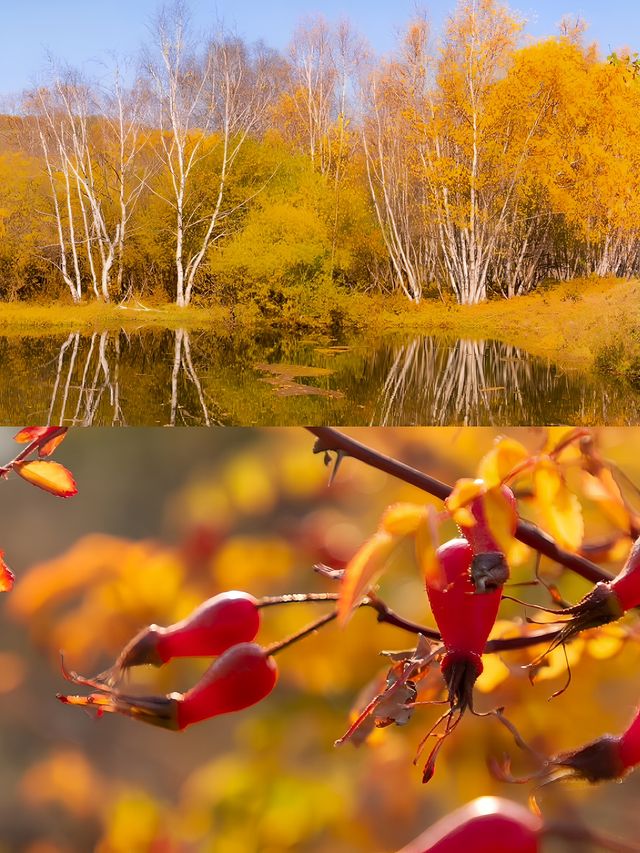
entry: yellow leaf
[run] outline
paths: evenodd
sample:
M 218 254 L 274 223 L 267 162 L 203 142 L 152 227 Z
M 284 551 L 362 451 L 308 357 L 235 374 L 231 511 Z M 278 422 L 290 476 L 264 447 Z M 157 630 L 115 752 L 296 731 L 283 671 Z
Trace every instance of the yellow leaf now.
M 607 550 L 606 561 L 612 563 L 624 563 L 629 555 L 630 551 L 630 545 L 633 541 L 626 537 L 622 537 L 612 544 Z
M 478 468 L 478 477 L 485 481 L 488 488 L 492 488 L 503 483 L 514 468 L 526 460 L 529 456 L 527 449 L 519 442 L 511 438 L 500 438 L 495 445 L 480 461 Z
M 461 507 L 452 512 L 452 518 L 459 527 L 472 527 L 476 525 L 477 521 L 471 511 L 466 507 Z
M 585 648 L 585 639 L 579 638 L 567 644 L 556 648 L 546 655 L 544 661 L 544 665 L 537 670 L 535 676 L 536 681 L 550 680 L 560 676 L 566 676 L 567 672 L 567 664 L 571 669 L 579 661 Z
M 508 564 L 511 568 L 523 565 L 530 559 L 531 550 L 528 546 L 513 537 L 508 550 L 504 552 Z
M 584 538 L 584 523 L 581 506 L 578 499 L 568 488 L 564 487 L 556 498 L 555 513 L 555 525 L 553 533 L 558 543 L 571 550 L 578 550 Z
M 575 551 L 580 547 L 584 536 L 584 524 L 581 506 L 576 496 L 568 488 L 564 482 L 560 481 L 558 489 L 554 497 L 553 502 L 540 504 L 540 509 L 544 522 L 544 527 L 560 547 Z
M 77 494 L 77 487 L 72 475 L 64 466 L 56 462 L 48 461 L 34 461 L 30 462 L 20 462 L 13 465 L 13 469 L 24 479 L 34 485 L 57 496 L 66 498 Z
M 457 480 L 451 493 L 445 501 L 445 507 L 453 517 L 457 524 L 469 526 L 473 526 L 475 522 L 474 518 L 466 508 L 469 503 L 486 491 L 486 485 L 483 480 L 479 479 L 462 478 Z
M 504 554 L 508 554 L 512 546 L 514 539 L 515 524 L 517 524 L 517 518 L 512 505 L 505 496 L 500 486 L 487 491 L 482 497 L 484 516 L 486 518 L 490 534 Z
M 619 489 L 608 468 L 601 468 L 597 477 L 586 471 L 582 472 L 583 483 L 582 484 L 585 497 L 599 504 L 599 508 L 617 528 L 626 532 L 629 531 L 630 521 L 628 512 L 623 503 Z
M 543 456 L 538 459 L 533 475 L 536 507 L 541 516 L 543 527 L 556 541 L 560 547 L 575 551 L 581 545 L 584 535 L 584 524 L 581 505 L 576 496 L 569 489 L 556 464 L 548 456 Z
M 409 503 L 398 503 L 387 507 L 380 521 L 380 529 L 392 535 L 399 536 L 403 536 L 415 534 L 422 520 L 426 517 L 427 507 Z
M 594 632 L 595 637 L 588 636 L 586 641 L 587 643 L 587 651 L 592 658 L 599 660 L 605 660 L 613 657 L 622 649 L 627 635 L 619 626 L 612 625 Z
M 543 451 L 545 454 L 553 454 L 558 461 L 561 457 L 563 462 L 576 461 L 580 459 L 582 455 L 580 449 L 579 440 L 587 432 L 584 428 L 564 427 L 548 427 L 547 437 Z
M 371 585 L 384 568 L 384 564 L 388 558 L 396 543 L 396 538 L 385 531 L 379 530 L 363 544 L 353 556 L 345 568 L 338 605 L 338 620 L 340 625 L 345 625 L 354 609 L 362 599 Z
M 547 457 L 541 457 L 538 462 L 535 468 L 533 477 L 536 496 L 539 502 L 544 505 L 553 503 L 561 485 L 561 476 L 555 464 Z

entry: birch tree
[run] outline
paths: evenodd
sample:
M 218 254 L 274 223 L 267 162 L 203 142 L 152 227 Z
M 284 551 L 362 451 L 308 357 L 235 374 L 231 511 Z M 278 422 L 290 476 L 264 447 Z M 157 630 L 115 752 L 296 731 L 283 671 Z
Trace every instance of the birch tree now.
M 313 166 L 326 175 L 331 167 L 332 155 L 330 141 L 331 128 L 336 115 L 339 76 L 331 27 L 321 15 L 300 24 L 294 33 L 289 50 L 291 69 L 291 102 L 303 131 L 306 147 Z
M 106 302 L 111 300 L 114 268 L 118 293 L 122 288 L 126 228 L 144 185 L 143 177 L 135 172 L 143 143 L 139 117 L 139 103 L 135 93 L 126 92 L 117 72 L 113 88 L 106 89 L 93 85 L 72 69 L 56 73 L 50 87 L 37 89 L 29 95 L 27 106 L 35 115 L 38 136 L 48 179 L 59 252 L 57 264 L 75 302 L 81 300 L 87 278 L 94 296 Z
M 506 73 L 521 24 L 493 0 L 463 0 L 447 26 L 445 39 L 437 67 L 437 90 L 429 95 L 427 120 L 424 124 L 418 123 L 421 143 L 420 153 L 436 223 L 442 267 L 458 301 L 463 304 L 474 304 L 486 298 L 491 263 L 508 215 L 519 172 L 522 168 L 525 150 L 517 151 L 515 166 L 509 173 L 503 166 L 505 151 L 513 141 L 503 134 L 505 116 L 499 108 L 504 105 L 492 97 L 495 82 Z
M 512 295 L 530 288 L 536 280 L 541 253 L 533 235 L 547 228 L 548 222 L 538 221 L 536 204 L 532 205 L 527 171 L 535 140 L 552 105 L 548 85 L 527 89 L 514 98 L 509 77 L 521 24 L 493 0 L 463 0 L 448 24 L 440 52 L 430 49 L 427 22 L 418 19 L 408 29 L 399 56 L 383 65 L 369 85 L 369 109 L 363 135 L 372 199 L 399 287 L 412 301 L 418 301 L 426 284 L 435 277 L 463 304 L 474 304 L 486 298 L 491 288 Z
M 269 98 L 269 85 L 259 56 L 251 56 L 243 43 L 222 30 L 200 51 L 191 36 L 187 11 L 183 4 L 178 3 L 162 12 L 157 21 L 153 54 L 147 57 L 146 70 L 153 100 L 151 119 L 159 129 L 157 152 L 162 168 L 169 174 L 169 193 L 163 200 L 170 206 L 174 220 L 174 242 L 176 305 L 183 307 L 190 303 L 199 270 L 212 243 L 222 235 L 221 222 L 230 211 L 225 209 L 225 200 L 231 172 L 250 133 L 259 126 Z M 209 193 L 201 193 L 196 180 L 198 166 L 206 160 L 208 164 Z
M 435 246 L 430 232 L 425 187 L 416 170 L 415 116 L 422 114 L 429 84 L 428 27 L 425 19 L 420 19 L 409 28 L 399 57 L 384 63 L 368 77 L 363 90 L 365 116 L 362 135 L 368 184 L 375 212 L 389 257 L 395 286 L 411 301 L 419 303 L 425 288 L 433 278 L 435 266 Z

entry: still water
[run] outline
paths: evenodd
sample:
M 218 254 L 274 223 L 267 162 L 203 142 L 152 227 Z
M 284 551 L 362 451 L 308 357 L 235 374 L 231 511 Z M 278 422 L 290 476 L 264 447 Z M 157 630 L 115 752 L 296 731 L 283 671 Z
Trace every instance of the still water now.
M 208 332 L 142 330 L 133 334 L 120 331 L 19 338 L 0 337 L 0 417 L 5 424 L 128 425 L 294 425 L 307 424 L 358 425 L 442 425 L 640 424 L 640 396 L 627 388 L 574 371 L 566 371 L 511 346 L 493 341 L 445 340 L 428 337 L 389 338 L 375 341 L 294 339 L 271 332 L 252 338 L 217 337 Z

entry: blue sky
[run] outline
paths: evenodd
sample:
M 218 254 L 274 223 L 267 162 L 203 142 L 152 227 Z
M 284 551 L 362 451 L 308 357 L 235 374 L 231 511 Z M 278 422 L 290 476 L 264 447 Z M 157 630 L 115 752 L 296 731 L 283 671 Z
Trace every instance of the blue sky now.
M 146 36 L 148 23 L 159 5 L 158 0 L 109 0 L 105 4 L 94 0 L 13 0 L 3 9 L 0 27 L 0 96 L 18 92 L 31 85 L 43 65 L 46 52 L 90 70 L 92 63 L 114 51 L 133 55 Z M 439 24 L 455 5 L 455 0 L 435 0 L 417 3 L 413 0 L 263 0 L 190 0 L 195 25 L 204 28 L 218 16 L 231 24 L 250 41 L 260 38 L 275 47 L 284 47 L 297 21 L 306 15 L 320 12 L 332 20 L 347 16 L 371 42 L 376 50 L 383 52 L 391 48 L 398 30 L 418 5 L 426 9 L 434 24 Z M 640 1 L 629 0 L 512 0 L 511 7 L 519 11 L 530 21 L 528 32 L 535 36 L 554 33 L 556 24 L 565 13 L 578 13 L 590 23 L 589 35 L 599 43 L 604 52 L 627 44 L 640 50 Z

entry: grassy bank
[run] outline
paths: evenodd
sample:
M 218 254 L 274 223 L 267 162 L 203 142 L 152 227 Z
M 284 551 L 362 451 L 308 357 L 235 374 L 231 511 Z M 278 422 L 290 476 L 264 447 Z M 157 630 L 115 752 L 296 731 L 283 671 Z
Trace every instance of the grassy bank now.
M 387 314 L 384 319 L 388 328 L 453 333 L 461 337 L 493 338 L 522 348 L 533 354 L 548 358 L 567 367 L 591 368 L 598 354 L 607 348 L 615 347 L 623 360 L 640 356 L 640 282 L 615 279 L 589 279 L 551 285 L 533 294 L 508 300 L 494 301 L 475 306 L 448 306 L 441 303 L 426 303 L 394 317 Z
M 123 306 L 90 302 L 77 305 L 60 301 L 47 304 L 40 304 L 17 302 L 0 304 L 0 333 L 4 335 L 35 336 L 76 331 L 89 332 L 122 328 L 132 330 L 144 327 L 153 327 L 171 329 L 181 328 L 190 329 L 205 328 L 229 321 L 229 313 L 226 309 L 216 306 L 208 308 L 197 307 L 179 308 L 172 303 L 148 307 L 133 303 Z
M 470 306 L 460 306 L 431 300 L 414 307 L 398 297 L 389 297 L 341 294 L 335 298 L 325 295 L 322 303 L 300 310 L 290 304 L 281 316 L 275 315 L 272 322 L 283 326 L 328 334 L 341 328 L 373 335 L 412 333 L 449 335 L 459 337 L 499 339 L 570 368 L 592 368 L 596 363 L 599 369 L 622 374 L 640 357 L 640 282 L 611 279 L 600 280 L 590 279 L 550 285 L 531 295 Z M 0 333 L 7 335 L 42 335 L 77 330 L 87 332 L 121 327 L 131 330 L 143 327 L 228 330 L 239 327 L 249 330 L 266 322 L 254 306 L 241 305 L 233 314 L 227 307 L 194 305 L 182 310 L 171 304 L 150 306 L 132 302 L 125 307 L 90 303 L 81 305 L 12 303 L 0 305 Z

